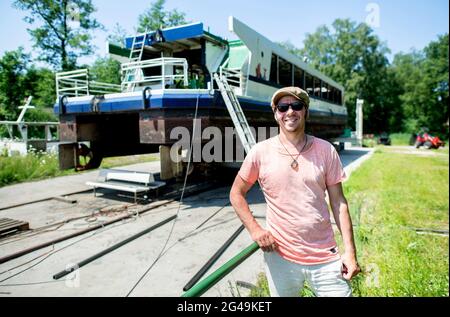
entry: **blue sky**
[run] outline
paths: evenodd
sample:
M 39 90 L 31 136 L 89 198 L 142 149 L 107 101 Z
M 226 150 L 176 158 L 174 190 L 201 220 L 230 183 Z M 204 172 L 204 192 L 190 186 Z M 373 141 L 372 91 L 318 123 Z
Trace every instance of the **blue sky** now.
M 230 39 L 235 37 L 227 30 L 227 16 L 233 15 L 271 40 L 279 42 L 288 40 L 296 46 L 301 48 L 306 34 L 312 33 L 321 25 L 331 25 L 336 18 L 349 18 L 357 22 L 371 22 L 375 32 L 379 37 L 392 51 L 390 58 L 397 52 L 409 52 L 412 48 L 421 49 L 440 34 L 448 33 L 449 17 L 449 0 L 381 0 L 375 1 L 353 0 L 324 0 L 320 1 L 302 0 L 231 0 L 223 1 L 201 0 L 166 0 L 165 10 L 175 9 L 186 13 L 186 19 L 195 22 L 203 22 L 205 27 L 212 33 Z M 95 16 L 107 29 L 112 30 L 117 21 L 132 36 L 140 14 L 146 10 L 152 1 L 146 0 L 92 0 L 97 9 Z M 12 8 L 12 0 L 0 0 L 0 11 L 2 15 L 0 22 L 0 57 L 6 50 L 13 50 L 22 45 L 28 53 L 32 51 L 31 38 L 25 29 L 30 26 L 22 20 L 26 13 Z M 98 48 L 95 56 L 84 58 L 79 62 L 92 62 L 96 56 L 104 56 L 107 32 L 97 31 L 93 42 Z M 375 19 L 377 11 L 379 19 Z

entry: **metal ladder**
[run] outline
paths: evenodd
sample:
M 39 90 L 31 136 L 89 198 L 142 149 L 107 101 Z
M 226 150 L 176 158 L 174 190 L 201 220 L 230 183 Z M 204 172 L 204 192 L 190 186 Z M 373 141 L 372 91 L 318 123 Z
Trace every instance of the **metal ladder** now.
M 129 57 L 129 63 L 134 62 L 138 62 L 142 60 L 143 53 L 147 36 L 147 30 L 145 30 L 144 34 L 136 34 L 133 39 Z M 141 69 L 135 68 L 136 69 L 131 69 L 126 72 L 125 77 L 125 81 L 129 81 L 130 77 L 135 81 L 143 75 Z M 126 89 L 128 91 L 133 91 L 135 87 L 136 83 L 128 83 Z M 141 41 L 137 39 L 142 36 L 144 37 Z M 124 90 L 124 87 L 121 88 Z
M 215 72 L 214 78 L 218 86 L 223 98 L 232 120 L 236 129 L 238 135 L 243 145 L 247 154 L 249 152 L 252 146 L 256 144 L 255 138 L 250 129 L 250 127 L 237 98 L 227 81 L 226 77 L 222 75 L 220 76 Z

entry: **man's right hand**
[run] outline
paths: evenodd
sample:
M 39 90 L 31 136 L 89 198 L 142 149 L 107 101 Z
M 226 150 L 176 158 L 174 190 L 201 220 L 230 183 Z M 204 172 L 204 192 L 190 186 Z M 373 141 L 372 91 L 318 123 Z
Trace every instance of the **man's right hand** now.
M 258 228 L 256 229 L 255 229 L 251 232 L 251 236 L 254 241 L 257 242 L 261 249 L 265 252 L 271 252 L 275 250 L 276 250 L 277 246 L 275 240 L 272 235 L 269 231 L 262 228 Z

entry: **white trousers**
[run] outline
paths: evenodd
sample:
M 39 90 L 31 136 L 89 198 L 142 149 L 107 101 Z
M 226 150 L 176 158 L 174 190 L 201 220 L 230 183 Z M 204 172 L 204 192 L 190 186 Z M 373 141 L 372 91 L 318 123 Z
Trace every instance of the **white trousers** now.
M 276 252 L 264 252 L 265 267 L 270 293 L 274 297 L 298 297 L 304 286 L 305 279 L 312 289 L 316 296 L 323 297 L 352 297 L 351 288 L 349 282 L 343 278 L 341 271 L 342 263 L 340 259 L 329 263 L 313 265 L 302 265 L 284 259 Z

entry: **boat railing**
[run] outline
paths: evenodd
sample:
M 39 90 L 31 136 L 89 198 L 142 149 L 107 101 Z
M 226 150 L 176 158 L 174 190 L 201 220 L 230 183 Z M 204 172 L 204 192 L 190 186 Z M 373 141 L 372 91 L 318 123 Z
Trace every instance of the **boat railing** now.
M 70 97 L 76 97 L 94 95 L 100 95 L 104 94 L 121 92 L 121 85 L 99 82 L 90 80 L 89 69 L 80 69 L 78 70 L 57 73 L 55 78 L 56 82 L 56 89 L 58 98 L 63 95 Z
M 188 64 L 185 58 L 162 57 L 160 58 L 131 62 L 122 64 L 121 69 L 123 78 L 122 83 L 122 91 L 133 91 L 136 86 L 148 86 L 155 88 L 165 89 L 167 86 L 179 88 L 187 87 L 189 85 L 188 70 Z M 158 75 L 145 76 L 145 70 L 150 68 L 160 68 L 160 71 L 156 70 L 152 71 Z
M 245 77 L 242 73 L 241 69 L 239 68 L 229 68 L 221 67 L 220 70 L 220 75 L 225 77 L 228 83 L 235 93 L 241 95 L 245 90 Z

